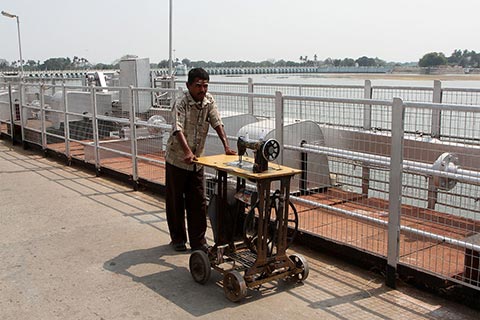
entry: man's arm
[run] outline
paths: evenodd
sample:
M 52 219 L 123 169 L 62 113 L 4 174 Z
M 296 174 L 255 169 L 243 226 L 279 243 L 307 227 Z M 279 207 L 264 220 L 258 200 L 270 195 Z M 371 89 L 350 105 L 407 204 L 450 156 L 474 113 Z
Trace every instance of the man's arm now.
M 177 131 L 175 134 L 183 150 L 185 157 L 184 155 L 183 161 L 188 164 L 192 164 L 194 160 L 196 160 L 197 159 L 189 147 L 185 137 L 182 131 Z
M 218 126 L 214 128 L 223 144 L 226 156 L 227 155 L 235 155 L 237 154 L 235 150 L 234 150 L 229 147 L 228 140 L 225 133 L 223 126 L 224 125 L 218 125 Z

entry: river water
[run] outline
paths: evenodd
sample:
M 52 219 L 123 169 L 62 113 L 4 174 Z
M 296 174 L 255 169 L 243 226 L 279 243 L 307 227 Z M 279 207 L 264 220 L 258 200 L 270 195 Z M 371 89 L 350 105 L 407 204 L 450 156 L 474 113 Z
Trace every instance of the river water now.
M 364 85 L 365 80 L 371 80 L 373 86 L 409 86 L 432 87 L 434 80 L 441 80 L 443 88 L 467 88 L 480 89 L 480 75 L 432 75 L 398 74 L 255 74 L 251 75 L 211 75 L 211 81 L 243 82 L 244 83 L 248 82 L 248 78 L 252 78 L 254 83 L 271 83 L 294 84 L 340 85 Z

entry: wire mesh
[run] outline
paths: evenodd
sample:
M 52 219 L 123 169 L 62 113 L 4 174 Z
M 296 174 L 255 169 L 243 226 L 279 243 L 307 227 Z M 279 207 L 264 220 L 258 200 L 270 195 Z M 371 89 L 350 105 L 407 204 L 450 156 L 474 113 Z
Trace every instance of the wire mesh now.
M 311 85 L 307 84 L 303 85 L 281 84 L 263 83 L 254 83 L 254 92 L 260 94 L 275 94 L 275 92 L 280 91 L 284 95 L 304 96 L 321 97 L 346 98 L 363 98 L 364 92 L 364 86 L 353 86 L 341 85 L 337 86 L 323 85 Z
M 480 89 L 473 89 L 451 88 L 444 88 L 442 91 L 442 102 L 450 104 L 457 104 L 476 105 L 476 106 L 480 105 Z
M 410 101 L 432 101 L 432 91 L 424 89 L 373 89 L 374 97 L 382 100 L 364 100 L 364 88 L 326 87 L 322 89 L 294 86 L 255 86 L 255 93 L 225 91 L 249 88 L 244 84 L 232 84 L 232 88 L 225 87 L 214 93 L 231 146 L 235 145 L 237 135 L 245 135 L 252 139 L 278 138 L 279 132 L 283 132 L 283 164 L 304 171 L 291 182 L 292 200 L 298 210 L 300 230 L 385 257 L 387 253 L 387 227 L 389 222 L 390 160 L 392 145 L 392 103 L 384 100 L 403 95 Z M 479 107 L 467 111 L 460 111 L 453 107 L 442 107 L 440 113 L 440 137 L 432 137 L 434 117 L 439 105 L 415 107 L 415 102 L 407 104 L 405 111 L 403 149 L 404 160 L 401 204 L 399 262 L 479 289 L 480 194 Z M 110 87 L 83 87 L 28 83 L 23 85 L 22 102 L 17 114 L 23 121 L 24 139 L 79 159 L 140 179 L 164 184 L 164 156 L 171 125 L 171 102 L 179 91 L 169 87 L 149 89 Z M 212 130 L 207 142 L 207 154 L 223 153 L 223 146 Z M 447 89 L 443 97 L 476 103 L 475 97 L 469 90 L 455 96 Z M 10 101 L 0 100 L 0 122 L 9 124 L 3 115 L 10 106 Z M 283 126 L 278 128 L 279 102 L 283 111 Z M 284 90 L 281 100 L 272 93 Z M 314 98 L 315 93 L 330 96 Z M 335 95 L 349 95 L 339 99 Z
M 10 84 L 4 83 L 0 83 L 0 133 L 10 136 L 12 136 L 12 132 L 13 128 L 12 123 L 15 121 L 20 119 L 19 102 L 19 91 L 18 86 Z M 11 105 L 10 100 L 11 99 L 10 95 L 12 93 L 13 105 Z M 14 119 L 12 120 L 12 115 Z M 12 107 L 14 108 L 12 111 Z
M 422 102 L 433 102 L 433 88 L 423 87 L 404 87 L 382 86 L 372 86 L 372 94 L 371 98 L 377 100 L 390 100 L 396 97 L 400 97 L 403 101 Z

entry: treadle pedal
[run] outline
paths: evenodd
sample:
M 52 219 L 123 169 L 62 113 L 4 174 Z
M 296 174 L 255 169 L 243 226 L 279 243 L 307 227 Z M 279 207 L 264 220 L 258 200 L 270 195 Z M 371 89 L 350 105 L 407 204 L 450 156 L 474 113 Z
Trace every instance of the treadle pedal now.
M 253 267 L 254 264 L 257 258 L 257 254 L 254 253 L 248 250 L 244 250 L 242 251 L 234 252 L 229 254 L 228 257 L 240 263 L 245 267 L 249 268 Z

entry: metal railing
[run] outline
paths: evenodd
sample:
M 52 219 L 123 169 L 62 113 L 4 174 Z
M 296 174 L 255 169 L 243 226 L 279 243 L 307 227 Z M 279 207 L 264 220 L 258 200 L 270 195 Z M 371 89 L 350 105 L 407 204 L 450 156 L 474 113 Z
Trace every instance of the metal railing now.
M 332 97 L 304 95 L 306 87 L 297 85 L 272 87 L 263 93 L 253 92 L 256 85 L 248 83 L 245 92 L 226 92 L 217 87 L 213 93 L 222 112 L 230 144 L 234 145 L 237 134 L 249 134 L 254 137 L 275 137 L 283 146 L 278 163 L 302 168 L 304 175 L 293 181 L 292 198 L 299 210 L 299 227 L 303 232 L 346 245 L 383 258 L 387 261 L 387 283 L 393 285 L 399 263 L 478 290 L 480 286 L 478 265 L 480 229 L 480 120 L 480 107 L 462 100 L 462 104 L 442 103 L 441 93 L 461 92 L 469 94 L 472 103 L 479 91 L 467 89 L 442 89 L 438 82 L 434 88 L 398 88 L 386 94 L 387 87 L 372 87 L 367 81 L 365 87 L 348 87 L 347 98 L 336 95 L 347 87 L 321 86 L 322 90 L 331 90 Z M 164 153 L 171 125 L 170 106 L 155 105 L 155 96 L 168 96 L 171 102 L 181 91 L 173 88 L 95 87 L 26 83 L 0 83 L 0 121 L 3 135 L 64 154 L 68 158 L 92 163 L 99 173 L 105 168 L 130 176 L 135 185 L 144 180 L 164 185 Z M 408 101 L 389 97 L 404 92 L 429 92 L 436 102 Z M 221 145 L 213 133 L 208 142 L 210 154 L 221 152 Z M 375 90 L 383 90 L 382 99 L 371 99 Z M 279 88 L 292 88 L 294 94 L 283 95 Z M 419 94 L 422 101 L 428 94 Z

